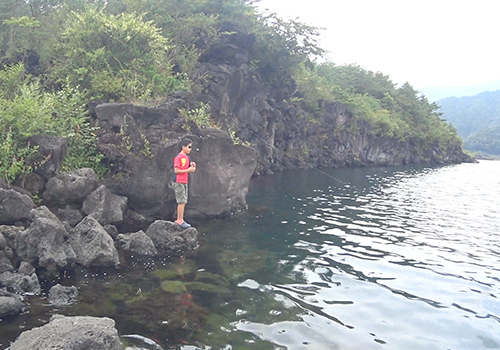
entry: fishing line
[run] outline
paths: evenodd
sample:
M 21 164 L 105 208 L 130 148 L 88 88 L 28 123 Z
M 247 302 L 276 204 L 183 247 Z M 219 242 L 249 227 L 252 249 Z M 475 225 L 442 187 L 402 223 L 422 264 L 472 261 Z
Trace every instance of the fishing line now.
M 252 134 L 265 143 L 274 150 L 276 150 L 282 153 L 285 153 L 273 145 L 253 131 L 249 129 L 248 129 Z M 325 176 L 326 176 L 343 184 L 347 184 L 347 183 L 319 169 L 315 167 L 312 168 Z M 285 155 L 288 157 L 296 159 L 304 164 L 308 165 L 308 163 L 301 159 L 295 156 L 291 155 Z
M 261 137 L 255 132 L 249 129 L 247 129 L 247 130 L 274 150 L 276 150 L 282 153 L 284 153 L 284 152 L 268 142 L 268 141 Z M 347 183 L 327 173 L 322 171 L 319 169 L 315 167 L 312 168 L 325 176 L 326 176 L 330 178 L 343 184 L 347 184 Z M 291 155 L 287 155 L 288 157 L 296 159 L 301 162 L 307 165 L 308 165 L 308 163 L 301 159 L 295 156 Z M 210 103 L 210 108 L 216 107 L 215 108 L 220 111 L 220 107 L 216 106 L 215 105 L 214 107 L 212 103 Z

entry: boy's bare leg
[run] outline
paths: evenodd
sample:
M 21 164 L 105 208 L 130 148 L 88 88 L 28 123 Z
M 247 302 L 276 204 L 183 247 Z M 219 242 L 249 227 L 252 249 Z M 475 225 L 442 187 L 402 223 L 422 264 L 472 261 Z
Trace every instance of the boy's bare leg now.
M 177 207 L 177 221 L 180 225 L 183 221 L 184 223 L 184 212 L 186 204 L 187 203 L 179 203 Z

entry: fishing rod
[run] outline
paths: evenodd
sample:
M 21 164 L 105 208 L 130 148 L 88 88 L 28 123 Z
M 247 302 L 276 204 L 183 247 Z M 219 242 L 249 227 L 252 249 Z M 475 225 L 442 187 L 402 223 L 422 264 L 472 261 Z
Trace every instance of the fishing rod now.
M 249 129 L 248 129 L 253 135 L 265 143 L 274 150 L 276 150 L 283 153 L 283 151 L 279 149 L 263 138 L 255 132 Z M 343 184 L 347 184 L 347 183 L 315 167 L 313 167 L 313 169 L 326 176 L 330 178 Z M 308 165 L 308 163 L 301 159 L 295 156 L 291 155 L 287 155 L 288 157 L 293 158 L 303 163 L 303 164 Z

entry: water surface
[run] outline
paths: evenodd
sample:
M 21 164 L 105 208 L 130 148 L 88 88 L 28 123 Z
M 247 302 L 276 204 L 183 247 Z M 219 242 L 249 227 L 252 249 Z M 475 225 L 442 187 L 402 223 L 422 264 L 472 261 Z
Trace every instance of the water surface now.
M 45 323 L 52 313 L 105 316 L 115 319 L 128 349 L 315 349 L 500 349 L 500 162 L 482 161 L 478 164 L 465 164 L 442 167 L 403 167 L 297 171 L 252 179 L 248 198 L 249 212 L 226 220 L 216 220 L 198 224 L 202 244 L 199 250 L 180 259 L 163 259 L 153 260 L 129 257 L 120 271 L 78 271 L 65 282 L 69 285 L 76 284 L 80 290 L 80 303 L 72 308 L 52 309 L 43 297 L 30 299 L 30 309 L 19 317 L 0 322 L 0 348 L 4 349 L 21 330 Z

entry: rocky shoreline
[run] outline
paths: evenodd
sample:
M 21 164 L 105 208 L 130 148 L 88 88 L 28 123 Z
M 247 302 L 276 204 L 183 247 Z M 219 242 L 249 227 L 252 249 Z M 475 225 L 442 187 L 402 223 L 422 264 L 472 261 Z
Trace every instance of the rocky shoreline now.
M 49 304 L 56 306 L 65 306 L 77 302 L 78 290 L 75 286 L 64 287 L 59 284 L 51 285 L 49 281 L 64 280 L 65 274 L 80 266 L 86 268 L 106 267 L 113 268 L 120 266 L 123 254 L 134 254 L 138 256 L 176 256 L 198 248 L 198 231 L 194 228 L 183 229 L 174 223 L 166 220 L 156 220 L 136 232 L 119 232 L 116 226 L 124 222 L 127 214 L 127 198 L 113 194 L 102 184 L 92 169 L 80 169 L 53 177 L 48 182 L 43 193 L 45 205 L 37 207 L 31 198 L 20 190 L 0 188 L 0 318 L 18 315 L 26 309 L 25 297 L 42 294 L 41 280 L 45 282 Z M 92 332 L 98 339 L 84 339 L 86 332 L 68 330 L 65 334 L 76 344 L 67 349 L 117 349 L 122 347 L 108 344 L 119 344 L 116 329 L 112 335 L 107 334 L 115 322 L 109 319 L 92 319 L 68 318 L 55 320 L 36 331 L 27 331 L 12 345 L 11 349 L 45 349 L 62 340 L 46 338 L 47 332 L 52 332 L 52 328 L 70 327 L 81 321 L 90 328 L 105 322 L 106 334 L 102 336 Z M 54 326 L 53 323 L 63 323 L 67 326 Z

